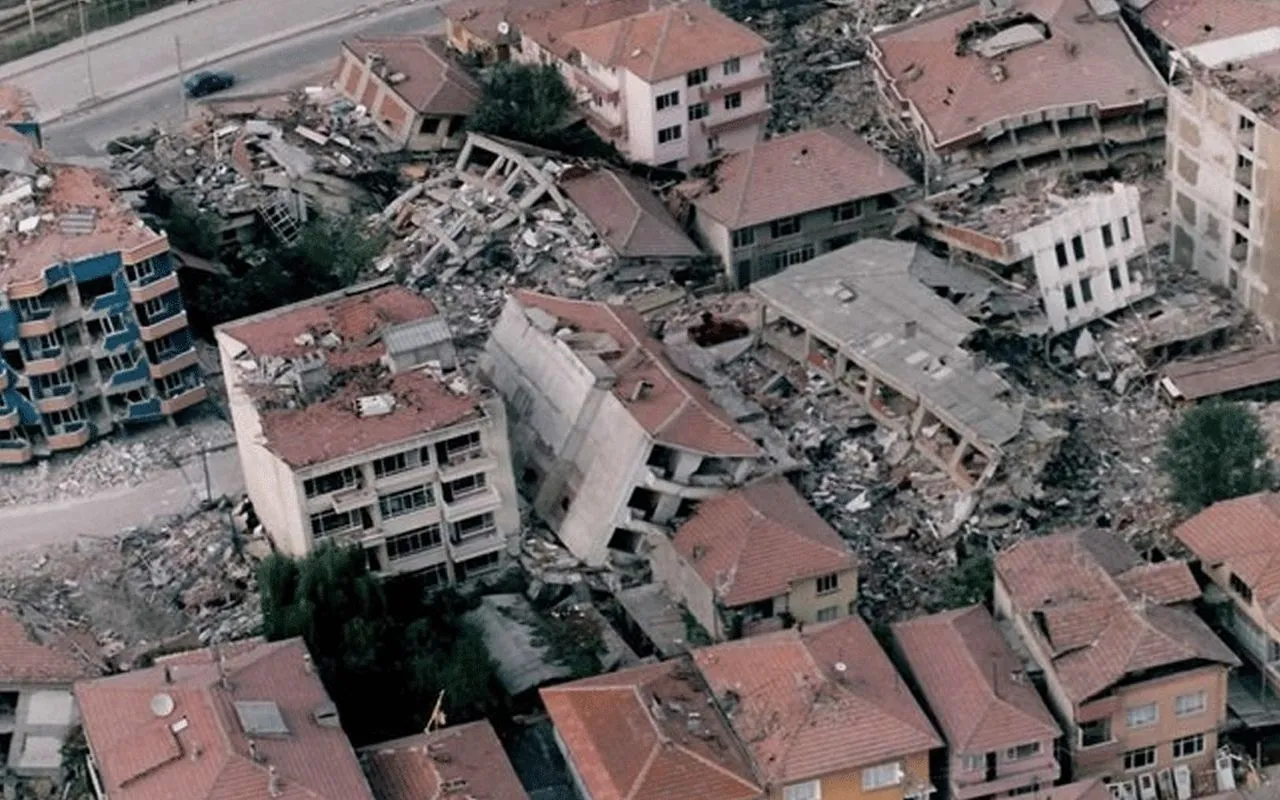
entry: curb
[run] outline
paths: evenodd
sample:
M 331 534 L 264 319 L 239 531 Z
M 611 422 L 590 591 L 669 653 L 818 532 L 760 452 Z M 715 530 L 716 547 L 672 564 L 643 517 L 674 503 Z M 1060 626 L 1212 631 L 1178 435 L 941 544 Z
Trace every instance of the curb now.
M 118 91 L 92 98 L 75 107 L 61 111 L 52 116 L 39 120 L 40 125 L 49 126 L 87 112 L 104 105 L 173 80 L 181 74 L 190 74 L 218 61 L 237 57 L 259 49 L 265 48 L 368 13 L 381 11 L 392 7 L 416 4 L 414 0 L 382 0 L 325 19 L 281 31 L 266 37 L 195 60 L 186 65 L 182 71 L 174 70 L 158 77 L 154 77 L 129 85 Z M 236 0 L 218 0 L 219 3 L 236 2 Z
M 118 29 L 135 20 L 129 20 L 99 31 L 104 34 L 103 38 L 95 41 L 91 39 L 89 50 L 93 51 L 134 35 L 141 34 L 174 20 L 194 15 L 239 0 L 197 0 L 198 6 L 188 6 L 177 13 L 163 14 L 174 6 L 162 8 L 134 19 L 143 19 L 144 23 L 128 30 L 116 30 L 113 34 L 111 29 Z M 9 81 L 38 70 L 83 51 L 54 54 L 53 51 L 68 44 L 74 44 L 79 38 L 74 39 L 64 42 L 31 55 L 26 58 L 43 56 L 40 60 L 11 73 L 5 73 L 0 66 L 0 78 Z

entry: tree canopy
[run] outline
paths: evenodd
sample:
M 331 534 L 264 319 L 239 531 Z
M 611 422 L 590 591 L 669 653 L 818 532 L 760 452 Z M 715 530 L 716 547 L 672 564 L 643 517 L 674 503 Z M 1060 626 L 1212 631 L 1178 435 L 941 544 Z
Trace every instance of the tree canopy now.
M 1269 457 L 1266 435 L 1256 414 L 1239 403 L 1215 400 L 1192 407 L 1184 412 L 1167 434 L 1160 464 L 1171 483 L 1171 498 L 1189 511 L 1197 511 L 1218 501 L 1261 491 L 1272 487 L 1275 467 Z
M 538 144 L 549 144 L 553 135 L 562 128 L 573 102 L 573 95 L 557 68 L 551 65 L 529 65 L 508 62 L 495 66 L 484 85 L 481 100 L 469 123 L 472 130 Z

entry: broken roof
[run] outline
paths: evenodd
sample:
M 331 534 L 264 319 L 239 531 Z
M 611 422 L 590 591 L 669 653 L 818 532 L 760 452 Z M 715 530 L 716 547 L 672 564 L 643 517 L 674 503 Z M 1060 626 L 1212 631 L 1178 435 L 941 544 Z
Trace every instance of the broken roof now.
M 469 74 L 452 60 L 443 42 L 436 37 L 420 34 L 376 37 L 360 37 L 344 41 L 342 45 L 363 63 L 372 55 L 381 56 L 385 61 L 386 72 L 382 77 L 390 89 L 416 111 L 431 114 L 466 116 L 473 112 L 481 96 L 481 87 Z M 395 75 L 404 76 L 399 80 L 390 80 Z
M 525 309 L 535 308 L 552 317 L 553 329 L 546 332 L 550 335 L 564 327 L 584 332 L 607 334 L 613 340 L 608 351 L 595 353 L 616 376 L 612 392 L 635 419 L 657 442 L 707 455 L 730 457 L 750 457 L 762 455 L 762 449 L 735 424 L 728 414 L 711 400 L 705 389 L 677 372 L 670 363 L 663 345 L 649 335 L 644 320 L 631 308 L 598 302 L 570 300 L 525 290 L 517 290 L 511 299 Z
M 455 0 L 441 7 L 442 14 L 454 25 L 462 27 L 473 36 L 488 43 L 496 43 L 502 35 L 499 30 L 500 23 L 517 24 L 528 13 L 540 10 L 549 10 L 563 6 L 566 0 Z
M 690 179 L 676 188 L 702 212 L 733 230 L 908 188 L 914 184 L 910 178 L 846 126 L 834 125 L 825 128 L 807 130 L 756 143 L 747 149 L 726 155 L 709 178 Z
M 437 314 L 433 302 L 409 289 L 383 281 L 358 286 L 220 325 L 217 331 L 244 347 L 231 356 L 241 368 L 240 382 L 257 401 L 266 447 L 289 465 L 302 467 L 388 445 L 483 416 L 478 394 L 459 390 L 456 381 L 446 385 L 438 376 L 419 370 L 391 374 L 382 359 L 388 354 L 385 338 L 396 326 L 429 320 Z M 284 392 L 289 386 L 280 382 L 281 375 L 314 367 L 323 385 L 321 395 L 309 401 Z M 360 399 L 373 396 L 390 397 L 390 412 L 363 416 L 358 409 Z
M 540 691 L 542 698 L 576 775 L 590 797 L 606 800 L 755 800 L 764 794 L 755 779 L 749 761 L 687 657 L 679 658 L 588 678 Z
M 45 642 L 18 617 L 8 611 L 0 610 L 0 684 L 70 684 L 77 680 L 99 674 L 88 661 L 77 654 L 70 642 L 59 637 Z
M 751 291 L 764 299 L 773 309 L 856 357 L 874 363 L 894 389 L 920 399 L 946 424 L 961 431 L 971 431 L 985 441 L 998 446 L 1012 439 L 1021 429 L 1021 409 L 1006 402 L 1009 385 L 995 372 L 978 366 L 975 358 L 960 346 L 979 328 L 910 274 L 913 261 L 937 259 L 916 244 L 867 238 L 793 267 L 752 284 Z
M 701 250 L 684 232 L 659 199 L 645 184 L 628 174 L 604 168 L 561 178 L 560 188 L 589 220 L 618 256 L 624 258 L 694 258 L 702 255 Z
M 1015 614 L 1036 616 L 1028 628 L 1044 639 L 1052 667 L 1067 696 L 1077 705 L 1097 696 L 1129 675 L 1151 669 L 1200 661 L 1239 665 L 1239 660 L 1190 609 L 1175 605 L 1199 596 L 1199 590 L 1186 564 L 1180 560 L 1147 565 L 1118 534 L 1099 531 L 1072 531 L 1020 541 L 997 556 L 994 572 L 1007 591 Z
M 1056 738 L 1061 731 L 1028 678 L 1023 674 L 1021 662 L 1004 640 L 989 612 L 981 604 L 900 622 L 893 626 L 893 635 L 927 703 L 941 727 L 949 748 L 957 754 L 980 754 Z
M 1280 494 L 1260 493 L 1218 502 L 1201 511 L 1174 530 L 1174 535 L 1208 567 L 1221 567 L 1244 582 L 1251 590 L 1255 601 L 1273 624 L 1280 625 Z
M 750 56 L 764 51 L 770 46 L 767 41 L 751 30 L 699 0 L 685 0 L 591 27 L 583 25 L 563 34 L 562 41 L 597 63 L 610 67 L 622 67 L 650 84 L 683 75 L 695 69 L 719 64 L 730 59 Z
M 465 619 L 480 632 L 487 652 L 494 663 L 497 677 L 509 695 L 515 696 L 548 683 L 573 676 L 572 669 L 557 661 L 530 602 L 521 594 L 495 594 L 482 597 L 478 607 L 465 613 Z
M 1141 10 L 1141 17 L 1145 25 L 1174 48 L 1184 49 L 1253 33 L 1280 26 L 1280 9 L 1273 3 L 1262 0 L 1150 0 Z
M 410 736 L 369 746 L 360 751 L 375 794 L 380 800 L 438 800 L 455 796 L 505 800 L 529 800 L 493 728 L 486 719 L 426 733 Z
M 354 751 L 337 722 L 335 709 L 316 672 L 301 638 L 269 643 L 258 640 L 236 644 L 221 653 L 211 648 L 159 659 L 154 667 L 76 684 L 75 691 L 87 739 L 107 793 L 113 800 L 170 800 L 178 796 L 195 800 L 259 800 L 268 796 L 272 770 L 279 782 L 280 800 L 373 800 Z
M 873 56 L 892 93 L 914 106 L 935 145 L 945 145 L 981 132 L 992 123 L 1067 106 L 1095 105 L 1105 111 L 1162 99 L 1166 89 L 1116 15 L 1101 20 L 1086 0 L 1017 0 L 1013 12 L 984 21 L 979 2 L 915 19 L 872 34 Z M 960 40 L 962 30 L 968 37 L 989 36 L 974 47 Z M 990 46 L 999 52 L 989 57 L 980 53 Z
M 852 616 L 833 623 L 805 627 L 803 634 L 795 628 L 695 650 L 694 660 L 741 740 L 747 744 L 762 779 L 771 787 L 806 780 L 840 771 L 877 764 L 930 750 L 942 745 L 926 716 L 861 617 Z M 907 775 L 907 782 L 928 782 L 929 775 Z
M 783 477 L 773 477 L 728 492 L 700 504 L 695 514 L 676 531 L 672 545 L 690 564 L 724 606 L 735 607 L 786 594 L 794 581 L 857 568 L 857 562 L 845 542 Z
M 1280 346 L 1262 346 L 1233 352 L 1174 362 L 1164 368 L 1161 384 L 1173 398 L 1185 400 L 1196 400 L 1280 381 Z
M 35 109 L 34 100 L 29 92 L 13 83 L 0 83 L 0 123 L 12 125 L 18 123 L 33 122 Z

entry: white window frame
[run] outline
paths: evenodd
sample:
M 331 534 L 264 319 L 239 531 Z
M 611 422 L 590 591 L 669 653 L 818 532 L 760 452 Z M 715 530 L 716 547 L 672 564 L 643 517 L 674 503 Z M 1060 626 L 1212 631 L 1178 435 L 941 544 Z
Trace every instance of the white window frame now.
M 671 108 L 676 107 L 680 105 L 680 94 L 678 90 L 673 90 L 657 96 L 655 99 L 655 106 L 657 111 L 662 111 Z
M 134 264 L 126 265 L 126 277 L 129 283 L 136 283 L 144 279 L 154 276 L 156 271 L 155 267 L 154 256 Z
M 1199 691 L 1177 696 L 1174 703 L 1175 713 L 1176 717 L 1185 717 L 1194 716 L 1203 713 L 1207 710 L 1207 693 L 1203 690 Z M 1198 703 L 1195 707 L 1188 709 L 1183 707 L 1184 701 L 1195 699 Z
M 1158 751 L 1155 745 L 1138 748 L 1125 752 L 1122 757 L 1122 762 L 1126 772 L 1139 772 L 1154 769 L 1158 764 Z M 1130 763 L 1140 754 L 1150 754 L 1150 761 L 1139 765 Z
M 378 500 L 379 510 L 384 520 L 394 519 L 429 509 L 435 505 L 434 492 L 432 486 L 422 485 L 417 485 L 385 495 L 379 495 Z M 423 502 L 418 503 L 415 497 L 418 493 L 422 495 Z
M 1139 706 L 1130 707 L 1126 709 L 1126 724 L 1128 728 L 1133 729 L 1149 727 L 1156 724 L 1159 720 L 1159 711 L 1158 704 L 1154 702 L 1150 702 Z M 1134 719 L 1137 715 L 1141 715 L 1141 718 Z M 1148 711 L 1150 716 L 1146 718 Z
M 123 317 L 118 314 L 110 314 L 103 317 L 100 322 L 104 335 L 110 335 L 124 331 L 126 327 Z
M 900 762 L 895 761 L 864 768 L 861 773 L 862 791 L 872 791 L 902 784 L 904 776 L 903 770 Z
M 1205 733 L 1198 733 L 1175 739 L 1171 744 L 1171 750 L 1174 760 L 1183 760 L 1196 757 L 1204 754 L 1207 751 Z M 1195 744 L 1199 746 L 1193 752 L 1185 752 L 1185 746 L 1189 744 Z
M 386 542 L 388 561 L 396 561 L 409 558 L 439 548 L 443 546 L 443 530 L 441 525 L 437 523 L 429 525 L 399 534 L 388 536 Z M 399 542 L 411 542 L 416 541 L 419 546 L 403 550 L 397 546 Z
M 1006 749 L 1004 756 L 1004 760 L 1008 762 L 1013 762 L 1026 760 L 1040 755 L 1041 751 L 1040 742 L 1033 742 L 1027 743 Z M 1028 752 L 1020 753 L 1025 749 L 1029 749 Z
M 978 771 L 985 768 L 985 755 L 981 754 L 976 755 L 972 754 L 963 754 L 961 757 L 961 771 L 968 772 Z
M 493 512 L 484 512 L 464 518 L 452 523 L 452 530 L 456 543 L 461 543 L 490 536 L 497 532 L 496 518 Z M 464 534 L 461 528 L 462 524 L 487 517 L 487 524 L 476 528 Z
M 840 588 L 839 573 L 832 573 L 819 576 L 815 579 L 815 593 L 820 596 L 838 592 Z
M 677 124 L 657 130 L 657 138 L 658 144 L 666 144 L 671 142 L 678 141 L 683 138 L 683 125 Z
M 784 796 L 783 800 L 821 800 L 822 795 L 821 790 L 821 784 L 820 780 L 812 780 L 801 783 L 784 786 Z
M 737 74 L 741 71 L 741 61 L 740 57 L 733 57 L 722 62 L 722 71 L 725 76 Z
M 742 93 L 739 91 L 726 94 L 724 98 L 724 109 L 728 111 L 732 110 L 736 110 L 742 107 L 743 103 Z
M 833 605 L 819 609 L 816 613 L 816 621 L 820 623 L 832 621 L 836 620 L 839 616 L 839 605 Z

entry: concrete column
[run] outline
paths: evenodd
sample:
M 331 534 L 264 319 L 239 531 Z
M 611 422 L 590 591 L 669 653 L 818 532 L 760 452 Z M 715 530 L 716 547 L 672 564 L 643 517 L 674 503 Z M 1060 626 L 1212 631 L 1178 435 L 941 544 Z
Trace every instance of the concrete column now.
M 677 496 L 663 493 L 658 493 L 658 501 L 652 515 L 652 521 L 657 524 L 667 524 L 676 514 L 679 508 L 681 502 L 681 498 Z
M 912 415 L 909 428 L 910 436 L 914 438 L 918 433 L 923 424 L 924 418 L 927 412 L 922 402 L 916 408 Z
M 699 467 L 703 459 L 701 455 L 675 449 L 676 458 L 671 478 L 675 483 L 687 484 L 691 476 Z
M 868 373 L 865 388 L 863 394 L 863 398 L 866 403 L 870 404 L 877 390 L 878 383 L 874 376 Z
M 962 471 L 962 462 L 972 448 L 972 444 L 969 439 L 965 438 L 957 446 L 948 463 L 948 468 L 953 472 Z

